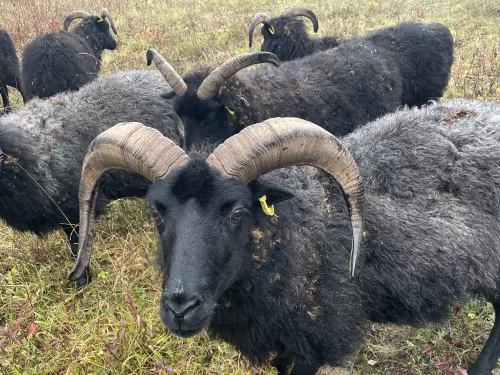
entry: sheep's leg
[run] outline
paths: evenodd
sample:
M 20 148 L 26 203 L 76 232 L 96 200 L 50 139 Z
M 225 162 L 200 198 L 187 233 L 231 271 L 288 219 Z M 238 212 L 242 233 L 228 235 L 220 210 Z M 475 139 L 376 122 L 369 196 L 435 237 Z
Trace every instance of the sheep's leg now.
M 16 75 L 15 79 L 11 86 L 17 89 L 20 93 L 23 99 L 23 102 L 26 103 L 27 101 L 27 99 L 22 88 L 21 79 L 20 74 Z
M 497 368 L 497 362 L 500 356 L 500 301 L 495 301 L 491 303 L 495 309 L 495 321 L 493 327 L 487 340 L 475 363 L 468 371 L 468 375 L 487 375 L 491 374 L 493 369 Z
M 64 230 L 67 236 L 68 236 L 68 240 L 70 244 L 72 254 L 76 257 L 78 253 L 78 231 L 72 228 L 65 228 Z M 88 266 L 82 277 L 75 281 L 77 288 L 80 288 L 87 284 L 91 282 L 91 274 L 90 269 Z
M 8 91 L 7 87 L 2 81 L 0 84 L 0 94 L 2 98 L 4 108 L 4 112 L 7 113 L 11 112 L 12 110 L 12 108 L 10 106 Z

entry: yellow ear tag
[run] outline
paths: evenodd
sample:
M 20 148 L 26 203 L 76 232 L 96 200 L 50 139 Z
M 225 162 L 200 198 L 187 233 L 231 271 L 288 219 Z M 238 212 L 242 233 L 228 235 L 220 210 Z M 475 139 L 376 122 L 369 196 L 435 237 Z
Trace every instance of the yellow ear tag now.
M 228 114 L 234 115 L 235 113 L 236 112 L 232 110 L 227 106 L 225 106 L 226 110 L 230 113 Z
M 257 199 L 260 201 L 260 202 L 262 209 L 265 214 L 269 216 L 273 216 L 274 214 L 274 205 L 268 206 L 266 201 L 268 196 L 264 195 L 261 197 Z
M 102 22 L 105 20 L 101 18 L 96 22 Z
M 273 27 L 271 26 L 270 25 L 268 29 L 269 31 L 273 36 L 275 33 L 275 31 Z

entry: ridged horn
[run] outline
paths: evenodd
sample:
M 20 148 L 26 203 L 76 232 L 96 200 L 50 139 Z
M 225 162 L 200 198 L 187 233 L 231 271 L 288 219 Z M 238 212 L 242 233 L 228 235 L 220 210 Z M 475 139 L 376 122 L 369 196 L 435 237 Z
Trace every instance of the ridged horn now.
M 109 11 L 107 8 L 103 8 L 100 13 L 100 18 L 104 20 L 104 19 L 108 18 L 112 30 L 115 35 L 117 35 L 117 31 L 114 25 L 113 19 L 112 19 Z
M 288 9 L 281 15 L 284 16 L 288 16 L 292 17 L 303 16 L 309 18 L 313 24 L 314 31 L 315 33 L 317 32 L 319 27 L 318 22 L 318 20 L 315 14 L 310 10 L 306 8 L 302 7 L 293 7 Z
M 310 122 L 295 118 L 275 118 L 247 127 L 218 146 L 215 150 L 206 160 L 209 165 L 218 169 L 226 178 L 235 179 L 245 183 L 249 183 L 258 177 L 275 169 L 296 165 L 310 165 L 321 169 L 333 176 L 341 186 L 344 198 L 349 209 L 353 237 L 351 251 L 349 277 L 353 276 L 363 237 L 363 213 L 364 187 L 355 161 L 345 146 L 334 136 L 320 127 Z
M 93 140 L 84 159 L 81 176 L 79 193 L 80 219 L 78 253 L 75 264 L 69 275 L 70 280 L 76 280 L 81 277 L 89 264 L 92 244 L 92 234 L 95 216 L 96 189 L 100 177 L 106 172 L 113 169 L 121 169 L 138 173 L 151 181 L 164 178 L 173 170 L 186 164 L 190 160 L 185 152 L 170 139 L 165 137 L 157 130 L 136 122 L 117 124 L 99 135 Z
M 253 38 L 253 34 L 256 27 L 261 23 L 269 23 L 271 19 L 267 14 L 263 13 L 257 13 L 253 18 L 250 24 L 248 33 L 249 39 L 249 47 L 252 47 Z
M 268 52 L 253 52 L 234 57 L 226 62 L 210 73 L 208 77 L 204 80 L 198 89 L 197 95 L 200 99 L 207 100 L 211 100 L 216 94 L 219 89 L 224 85 L 226 81 L 239 71 L 249 66 L 262 63 L 270 63 L 276 66 L 280 66 L 280 59 L 275 55 Z
M 85 11 L 75 11 L 66 16 L 63 23 L 63 30 L 67 32 L 72 21 L 76 20 L 75 19 L 91 17 L 93 15 Z
M 157 68 L 161 73 L 166 81 L 177 95 L 183 95 L 187 90 L 187 86 L 182 78 L 166 60 L 161 54 L 154 49 L 151 48 L 147 50 L 146 56 L 147 60 L 147 65 L 150 66 L 153 60 Z

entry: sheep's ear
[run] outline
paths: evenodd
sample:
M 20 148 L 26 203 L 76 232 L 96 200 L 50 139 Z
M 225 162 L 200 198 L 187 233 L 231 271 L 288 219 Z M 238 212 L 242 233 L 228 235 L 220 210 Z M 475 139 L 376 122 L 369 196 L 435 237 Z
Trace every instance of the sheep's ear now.
M 170 90 L 166 91 L 160 94 L 161 97 L 165 99 L 172 99 L 176 94 L 173 90 Z
M 268 23 L 265 23 L 265 26 L 267 31 L 271 36 L 275 36 L 276 33 L 274 28 L 273 27 L 273 26 Z
M 234 115 L 236 111 L 236 108 L 233 103 L 228 93 L 224 90 L 219 94 L 219 95 L 217 99 L 219 103 L 220 104 L 225 107 L 225 108 L 230 115 Z
M 254 201 L 259 205 L 259 198 L 266 196 L 266 201 L 269 206 L 288 200 L 294 198 L 294 194 L 287 190 L 276 186 L 270 185 L 256 181 L 252 181 L 249 185 L 254 197 Z

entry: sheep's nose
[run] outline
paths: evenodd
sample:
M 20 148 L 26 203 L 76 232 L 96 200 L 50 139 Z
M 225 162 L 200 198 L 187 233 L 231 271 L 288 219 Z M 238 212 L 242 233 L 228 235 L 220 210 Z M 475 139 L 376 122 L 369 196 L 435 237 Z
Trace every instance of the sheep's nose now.
M 164 307 L 172 312 L 179 327 L 179 329 L 184 320 L 184 319 L 188 313 L 196 311 L 200 306 L 202 301 L 199 295 L 195 294 L 189 296 L 184 293 L 175 293 L 163 292 L 162 302 Z

